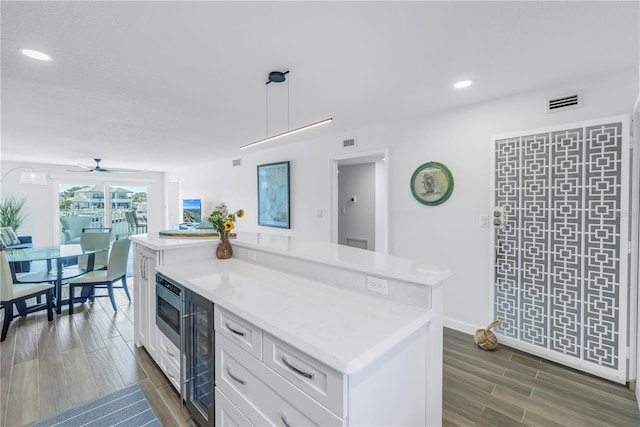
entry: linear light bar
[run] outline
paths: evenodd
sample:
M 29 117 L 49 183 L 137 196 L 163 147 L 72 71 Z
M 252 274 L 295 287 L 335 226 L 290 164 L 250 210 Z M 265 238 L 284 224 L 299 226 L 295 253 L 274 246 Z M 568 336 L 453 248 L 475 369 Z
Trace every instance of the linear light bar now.
M 310 124 L 285 132 L 260 140 L 241 146 L 240 149 L 244 149 L 260 144 L 282 137 L 289 135 L 327 123 L 332 121 L 332 118 L 328 118 L 323 120 Z

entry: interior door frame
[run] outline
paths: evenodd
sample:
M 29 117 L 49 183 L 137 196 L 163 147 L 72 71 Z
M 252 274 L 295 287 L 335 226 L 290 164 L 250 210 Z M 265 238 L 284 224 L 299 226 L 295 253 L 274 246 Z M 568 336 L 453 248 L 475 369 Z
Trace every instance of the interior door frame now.
M 633 339 L 637 334 L 637 322 L 633 322 L 633 313 L 637 313 L 639 301 L 634 297 L 637 293 L 638 281 L 638 210 L 640 192 L 637 187 L 638 183 L 639 150 L 634 149 L 631 134 L 631 114 L 625 114 L 578 122 L 569 123 L 541 128 L 525 130 L 492 136 L 490 140 L 490 218 L 495 206 L 495 142 L 498 140 L 595 125 L 616 122 L 622 122 L 622 143 L 629 151 L 627 161 L 622 161 L 621 182 L 628 178 L 628 197 L 621 198 L 620 216 L 629 220 L 620 222 L 621 250 L 620 265 L 621 299 L 620 310 L 618 356 L 620 361 L 617 375 L 611 375 L 612 369 L 599 367 L 591 362 L 567 356 L 496 333 L 502 342 L 510 346 L 552 361 L 602 377 L 618 383 L 625 383 L 630 380 L 635 380 L 636 373 L 634 367 L 637 363 L 637 349 Z M 490 219 L 489 245 L 490 257 L 489 279 L 490 289 L 489 296 L 490 318 L 495 320 L 495 284 L 496 278 L 495 227 Z M 629 240 L 629 249 L 626 257 L 621 256 L 625 253 L 623 236 L 627 235 Z M 625 280 L 624 287 L 621 280 Z
M 339 212 L 338 189 L 338 168 L 340 164 L 346 161 L 353 164 L 370 163 L 376 163 L 375 183 L 376 187 L 376 213 L 381 215 L 376 218 L 375 243 L 375 252 L 388 254 L 389 204 L 389 176 L 388 172 L 389 152 L 388 148 L 365 150 L 339 154 L 331 156 L 329 169 L 330 179 L 330 242 L 334 243 L 338 243 L 338 218 Z

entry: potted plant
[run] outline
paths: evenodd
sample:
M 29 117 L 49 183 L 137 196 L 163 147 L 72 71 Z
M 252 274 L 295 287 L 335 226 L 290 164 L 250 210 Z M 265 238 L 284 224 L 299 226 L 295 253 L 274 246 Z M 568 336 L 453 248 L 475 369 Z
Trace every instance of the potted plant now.
M 13 196 L 7 196 L 4 201 L 0 203 L 0 227 L 11 227 L 16 233 L 26 217 L 23 211 L 26 200 L 24 198 L 20 198 Z

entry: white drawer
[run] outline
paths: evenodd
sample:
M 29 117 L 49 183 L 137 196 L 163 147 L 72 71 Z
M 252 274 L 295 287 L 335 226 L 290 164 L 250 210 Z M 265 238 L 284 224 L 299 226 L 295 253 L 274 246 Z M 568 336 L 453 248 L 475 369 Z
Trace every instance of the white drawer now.
M 217 387 L 215 393 L 215 426 L 220 427 L 229 427 L 254 426 L 226 397 Z
M 214 329 L 225 336 L 258 359 L 262 361 L 262 330 L 254 325 L 231 313 L 215 305 L 214 310 Z
M 346 377 L 318 361 L 286 344 L 265 332 L 263 339 L 264 343 L 263 360 L 266 365 L 295 385 L 342 418 L 346 417 L 345 391 L 347 386 Z
M 256 359 L 252 357 L 228 339 L 216 332 L 216 385 L 247 418 L 256 425 L 268 425 L 313 426 L 341 426 L 345 423 L 337 416 L 281 377 Z
M 158 333 L 159 339 L 159 351 L 175 364 L 178 369 L 180 365 L 180 350 L 161 332 Z
M 164 352 L 159 352 L 159 367 L 167 377 L 176 390 L 180 391 L 180 370 L 179 366 L 177 366 L 168 358 Z

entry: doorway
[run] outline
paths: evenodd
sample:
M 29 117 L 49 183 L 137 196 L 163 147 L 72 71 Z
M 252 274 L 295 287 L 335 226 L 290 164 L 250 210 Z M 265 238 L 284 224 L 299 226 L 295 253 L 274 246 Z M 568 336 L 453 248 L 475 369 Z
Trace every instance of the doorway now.
M 493 139 L 493 180 L 494 232 L 492 236 L 493 268 L 493 306 L 495 317 L 502 322 L 496 332 L 506 344 L 592 374 L 622 383 L 627 380 L 627 358 L 632 356 L 628 343 L 629 311 L 633 312 L 633 300 L 629 300 L 629 256 L 632 245 L 629 230 L 631 218 L 629 127 L 628 117 L 621 116 L 497 137 Z
M 84 228 L 111 228 L 111 240 L 127 237 L 140 231 L 130 221 L 127 213 L 135 213 L 135 218 L 142 222 L 147 222 L 147 187 L 143 184 L 132 184 L 126 183 L 109 185 L 106 181 L 94 182 L 86 180 L 69 180 L 58 185 L 58 192 L 59 240 L 61 244 L 80 244 L 80 234 Z M 127 275 L 131 277 L 133 269 L 133 258 L 130 252 L 127 265 Z
M 388 253 L 388 216 L 387 149 L 380 149 L 334 156 L 331 159 L 331 242 L 360 248 L 383 253 Z

